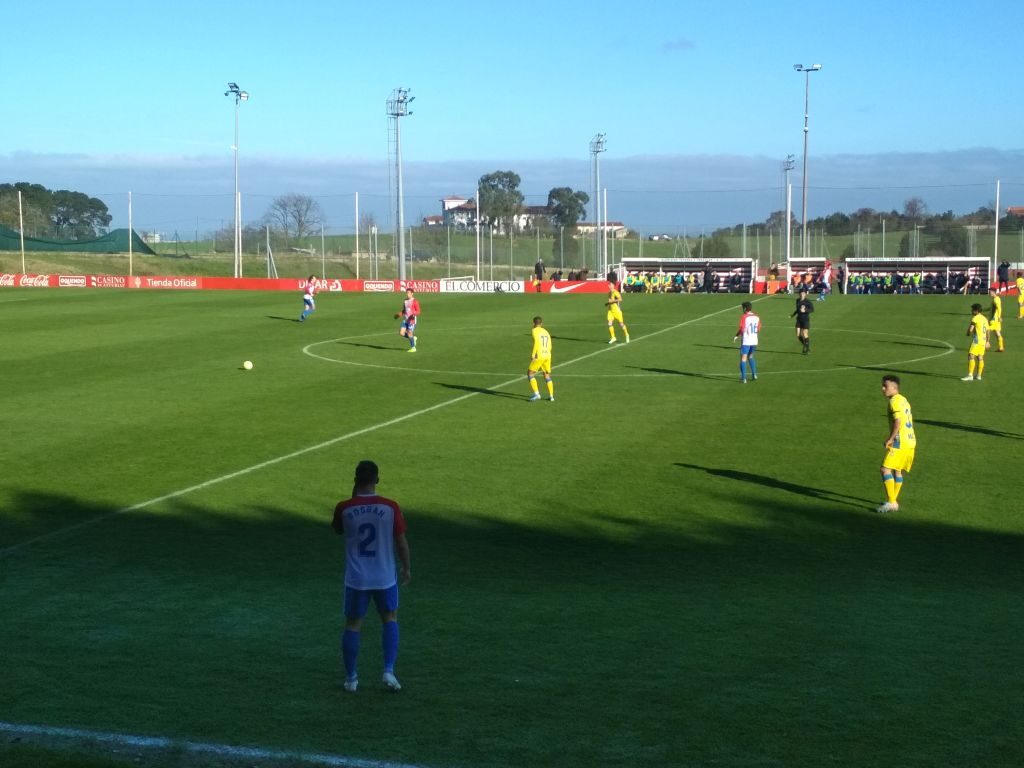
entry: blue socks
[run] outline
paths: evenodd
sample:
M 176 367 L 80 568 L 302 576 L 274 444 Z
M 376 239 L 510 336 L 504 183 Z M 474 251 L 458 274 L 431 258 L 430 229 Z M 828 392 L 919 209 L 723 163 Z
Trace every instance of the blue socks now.
M 346 629 L 343 634 L 342 639 L 342 653 L 347 677 L 352 678 L 356 676 L 356 663 L 360 647 L 360 632 Z
M 756 367 L 756 363 L 753 357 L 748 357 L 748 365 L 750 372 L 752 376 L 756 377 L 757 373 Z
M 392 673 L 397 659 L 399 643 L 399 630 L 397 621 L 389 621 L 382 624 L 382 645 L 384 670 Z M 347 678 L 356 678 L 356 666 L 360 648 L 361 632 L 346 629 L 342 636 L 342 653 Z
M 388 621 L 383 624 L 382 629 L 382 644 L 384 672 L 393 672 L 395 663 L 397 658 L 399 642 L 399 630 L 397 621 Z

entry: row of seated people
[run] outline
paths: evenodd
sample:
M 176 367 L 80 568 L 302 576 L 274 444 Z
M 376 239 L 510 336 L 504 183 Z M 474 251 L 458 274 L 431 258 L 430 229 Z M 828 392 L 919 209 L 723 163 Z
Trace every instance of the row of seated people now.
M 631 293 L 691 293 L 724 291 L 731 292 L 748 292 L 742 273 L 738 271 L 728 274 L 710 273 L 706 276 L 702 271 L 688 272 L 628 272 L 623 283 L 623 291 Z
M 850 273 L 847 283 L 847 292 L 851 294 L 942 294 L 951 293 L 974 294 L 985 294 L 987 290 L 979 276 L 963 271 L 951 272 L 903 273 L 897 272 Z

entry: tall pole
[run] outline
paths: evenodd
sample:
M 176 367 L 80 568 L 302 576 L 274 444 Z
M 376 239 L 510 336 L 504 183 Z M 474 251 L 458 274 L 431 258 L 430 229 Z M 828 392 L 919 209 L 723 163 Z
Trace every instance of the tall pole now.
M 995 233 L 992 271 L 990 272 L 987 289 L 991 285 L 992 277 L 998 268 L 999 223 L 1000 201 L 1001 181 L 997 179 L 996 184 L 995 211 Z
M 242 277 L 241 260 L 241 206 L 239 182 L 239 124 L 240 102 L 248 100 L 249 96 L 248 92 L 241 90 L 236 83 L 230 82 L 224 96 L 234 96 L 235 101 L 234 122 L 234 143 L 232 147 L 234 156 L 234 278 Z
M 480 232 L 481 222 L 481 212 L 480 189 L 478 185 L 477 190 L 475 204 L 475 213 L 476 269 L 475 277 L 478 282 L 480 280 L 481 260 L 481 236 Z
M 26 265 L 24 241 L 24 230 L 23 213 L 22 194 L 21 190 L 18 190 L 19 227 L 20 244 L 21 256 L 22 274 L 26 274 Z
M 805 95 L 803 157 L 802 211 L 801 244 L 801 256 L 807 258 L 809 244 L 807 228 L 807 203 L 808 181 L 808 167 L 807 163 L 808 155 L 809 109 L 809 76 L 811 72 L 819 71 L 821 67 L 820 63 L 805 67 L 800 64 L 795 64 L 794 69 L 805 74 Z
M 602 261 L 601 195 L 599 154 L 605 151 L 606 134 L 600 133 L 594 136 L 589 144 L 592 157 L 593 171 L 593 177 L 595 233 L 595 270 L 600 273 Z M 585 257 L 583 267 L 586 268 Z
M 406 263 L 404 233 L 404 196 L 402 166 L 400 122 L 401 118 L 413 114 L 407 107 L 416 97 L 409 97 L 409 88 L 396 88 L 387 102 L 387 113 L 394 120 L 395 130 L 396 175 L 397 183 L 397 253 L 399 261 L 399 279 L 403 281 L 406 277 Z
M 792 185 L 787 183 L 786 200 L 786 216 L 785 239 L 785 254 L 788 274 L 792 255 Z
M 603 205 L 604 223 L 604 229 L 601 235 L 601 266 L 596 272 L 602 276 L 608 273 L 608 189 L 603 189 L 604 197 L 602 201 Z
M 359 194 L 357 190 L 355 193 L 355 276 L 358 281 L 359 278 Z
M 133 276 L 133 230 L 132 207 L 132 194 L 130 190 L 128 193 L 128 221 L 129 225 L 128 230 L 128 242 L 129 264 L 129 276 Z

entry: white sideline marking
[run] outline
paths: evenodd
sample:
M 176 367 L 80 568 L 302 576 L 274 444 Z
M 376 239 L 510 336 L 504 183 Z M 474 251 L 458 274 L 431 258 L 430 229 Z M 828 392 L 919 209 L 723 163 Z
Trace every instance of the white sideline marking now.
M 111 512 L 107 512 L 74 524 L 54 530 L 0 550 L 0 559 L 31 545 L 71 533 L 95 523 L 120 514 L 139 510 L 161 502 L 180 497 L 277 464 L 417 417 L 463 401 L 483 393 L 471 392 L 440 403 L 297 450 L 203 482 Z M 735 311 L 735 307 L 731 306 L 723 309 L 664 328 L 636 338 L 636 342 L 641 341 L 714 316 L 729 311 Z M 595 351 L 554 366 L 553 369 L 563 368 L 597 355 L 623 348 L 625 344 L 603 346 Z M 484 391 L 493 391 L 524 380 L 524 375 L 520 374 L 511 379 L 485 388 Z
M 223 757 L 246 759 L 281 760 L 297 760 L 317 765 L 332 766 L 343 768 L 420 768 L 414 765 L 353 758 L 323 753 L 310 753 L 187 741 L 180 741 L 164 737 L 137 736 L 126 734 L 91 731 L 81 729 L 20 724 L 0 722 L 0 733 L 24 736 L 34 736 L 48 738 L 57 737 L 69 739 L 79 739 L 124 746 L 151 749 L 172 749 L 201 754 L 211 754 Z

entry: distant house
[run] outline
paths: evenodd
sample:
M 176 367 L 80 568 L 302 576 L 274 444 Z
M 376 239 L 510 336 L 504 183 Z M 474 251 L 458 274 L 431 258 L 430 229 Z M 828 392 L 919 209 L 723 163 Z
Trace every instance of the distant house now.
M 545 224 L 550 224 L 551 209 L 546 206 L 524 206 L 519 213 L 513 219 L 513 223 L 516 229 L 521 232 L 533 229 L 539 224 L 541 219 L 546 219 Z
M 442 206 L 442 212 L 441 217 L 443 226 L 459 229 L 466 229 L 476 226 L 476 201 L 468 198 L 456 196 L 449 196 L 441 200 Z
M 1024 218 L 1024 206 L 1011 206 L 1006 209 L 1007 216 L 1021 217 Z
M 606 231 L 607 235 L 614 239 L 625 239 L 628 233 L 628 229 L 622 222 L 614 221 L 609 221 L 601 225 L 601 228 Z M 582 236 L 593 235 L 597 229 L 597 225 L 593 223 L 582 222 L 577 225 L 577 233 Z
M 422 219 L 422 225 L 425 227 L 429 227 L 444 226 L 444 215 L 434 215 L 432 216 L 427 216 Z

